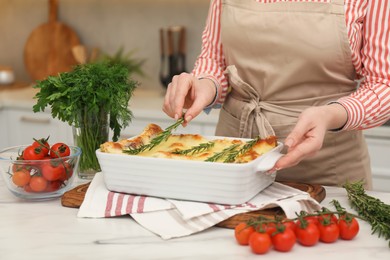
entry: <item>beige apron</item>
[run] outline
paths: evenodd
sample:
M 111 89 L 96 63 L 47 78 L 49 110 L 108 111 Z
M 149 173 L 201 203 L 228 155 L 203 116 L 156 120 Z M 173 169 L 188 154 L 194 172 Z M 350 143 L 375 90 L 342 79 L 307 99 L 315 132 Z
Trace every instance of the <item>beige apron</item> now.
M 348 95 L 356 89 L 355 72 L 352 62 L 345 23 L 343 0 L 333 0 L 329 3 L 293 2 L 283 2 L 263 4 L 252 0 L 222 0 L 221 34 L 227 67 L 226 71 L 231 89 L 221 110 L 216 135 L 253 138 L 258 135 L 264 137 L 274 133 L 282 143 L 294 126 L 300 113 L 307 107 L 323 105 Z M 277 173 L 277 180 L 283 180 L 331 185 L 341 185 L 347 181 L 365 180 L 367 188 L 371 188 L 371 175 L 368 151 L 361 131 L 346 131 L 342 132 L 328 132 L 325 137 L 323 148 L 315 156 L 303 161 L 297 166 L 282 170 Z

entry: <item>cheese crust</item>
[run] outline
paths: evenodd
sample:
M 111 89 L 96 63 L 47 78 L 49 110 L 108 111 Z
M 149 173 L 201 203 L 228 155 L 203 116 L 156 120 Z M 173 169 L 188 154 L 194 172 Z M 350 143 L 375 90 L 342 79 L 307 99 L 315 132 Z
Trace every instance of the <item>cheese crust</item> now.
M 198 134 L 171 134 L 166 141 L 162 142 L 151 149 L 147 149 L 135 155 L 139 156 L 185 160 L 205 161 L 216 154 L 221 153 L 225 149 L 234 146 L 236 151 L 242 149 L 246 143 L 245 141 L 239 139 L 225 138 L 209 140 Z M 116 154 L 125 154 L 133 156 L 125 151 L 136 149 L 145 145 L 149 144 L 151 140 L 163 132 L 163 129 L 159 126 L 155 124 L 149 124 L 143 131 L 142 133 L 132 138 L 121 140 L 117 142 L 108 142 L 101 144 L 100 148 L 101 152 Z M 267 138 L 259 140 L 249 149 L 244 152 L 237 155 L 232 162 L 237 163 L 245 163 L 253 160 L 273 149 L 277 144 L 277 140 L 275 136 L 271 136 Z M 228 156 L 228 152 L 225 155 L 213 161 L 218 162 L 224 162 Z M 212 143 L 205 149 L 193 150 L 200 145 L 209 144 Z M 189 152 L 183 154 L 179 152 L 184 150 L 188 150 Z

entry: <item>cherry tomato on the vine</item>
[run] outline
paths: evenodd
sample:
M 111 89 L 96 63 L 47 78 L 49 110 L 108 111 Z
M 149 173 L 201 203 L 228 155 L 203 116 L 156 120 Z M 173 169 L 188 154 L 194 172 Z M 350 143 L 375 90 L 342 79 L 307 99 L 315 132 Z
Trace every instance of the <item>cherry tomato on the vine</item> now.
M 312 223 L 316 225 L 320 224 L 319 223 L 319 219 L 318 216 L 308 216 L 304 217 L 304 218 L 307 222 Z
M 31 146 L 26 147 L 23 152 L 23 156 L 24 160 L 40 160 L 44 158 L 45 156 L 44 151 L 43 153 L 42 148 L 38 147 L 36 147 L 29 145 Z
M 264 232 L 264 233 L 259 232 L 255 232 L 251 234 L 249 238 L 249 245 L 253 253 L 258 254 L 264 254 L 268 252 L 272 245 L 272 242 L 270 237 L 268 233 Z
M 318 226 L 319 232 L 320 230 L 320 241 L 327 243 L 332 243 L 336 241 L 339 237 L 339 235 L 340 233 L 338 224 L 333 222 L 329 222 L 331 223 L 320 223 Z
M 258 232 L 264 232 L 268 233 L 269 236 L 273 236 L 272 235 L 276 230 L 276 224 L 274 222 L 271 222 L 267 223 L 262 223 L 257 229 Z
M 50 157 L 52 158 L 65 157 L 70 155 L 70 150 L 69 146 L 64 143 L 57 143 L 52 146 L 51 145 L 50 153 Z
M 51 181 L 59 180 L 65 173 L 65 168 L 64 164 L 60 163 L 57 165 L 53 165 L 53 164 L 48 162 L 48 163 L 43 164 L 42 169 L 41 167 L 41 172 L 43 176 L 46 180 Z
M 274 246 L 275 250 L 283 252 L 287 252 L 291 250 L 295 244 L 296 242 L 296 236 L 293 230 L 289 229 L 290 228 L 286 228 L 282 231 L 279 231 L 274 235 L 271 238 L 273 246 Z
M 338 224 L 340 231 L 340 238 L 344 240 L 350 240 L 352 239 L 358 234 L 359 230 L 359 224 L 355 217 L 347 217 L 343 216 L 341 217 L 340 218 Z
M 56 191 L 60 189 L 62 184 L 62 182 L 60 181 L 49 181 L 46 186 L 45 191 L 50 192 Z
M 289 228 L 295 232 L 296 228 L 296 223 L 292 220 L 287 220 L 281 223 L 287 228 Z
M 249 243 L 249 238 L 251 234 L 255 232 L 254 228 L 252 226 L 248 226 L 245 222 L 240 222 L 235 228 L 235 237 L 238 244 L 243 245 L 248 245 Z
M 336 215 L 334 214 L 325 214 L 323 215 L 319 215 L 318 218 L 318 222 L 321 223 L 325 221 L 329 221 L 335 223 L 339 222 L 338 221 L 338 219 Z
M 317 225 L 308 222 L 306 226 L 302 225 L 297 225 L 295 231 L 295 235 L 296 233 L 297 240 L 301 245 L 308 246 L 312 246 L 318 243 L 320 237 L 320 233 Z
M 49 153 L 50 146 L 48 142 L 48 139 L 50 138 L 42 138 L 40 139 L 33 139 L 35 140 L 32 144 L 33 147 L 39 147 L 41 148 L 43 153 L 46 155 L 50 154 Z

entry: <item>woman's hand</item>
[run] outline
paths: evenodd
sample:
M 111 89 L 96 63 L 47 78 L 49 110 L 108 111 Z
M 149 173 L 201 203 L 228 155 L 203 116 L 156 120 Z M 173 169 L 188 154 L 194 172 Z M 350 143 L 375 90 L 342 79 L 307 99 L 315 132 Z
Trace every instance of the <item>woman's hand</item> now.
M 317 107 L 311 107 L 303 111 L 299 117 L 296 125 L 292 131 L 287 137 L 284 143 L 288 148 L 287 154 L 280 158 L 275 165 L 274 170 L 278 170 L 290 167 L 298 164 L 301 160 L 314 155 L 321 149 L 326 131 L 341 128 L 347 120 L 347 112 L 339 103 L 333 103 L 329 105 Z
M 202 110 L 212 102 L 216 94 L 216 89 L 212 80 L 204 78 L 200 80 L 188 73 L 182 73 L 173 77 L 172 82 L 168 86 L 162 110 L 169 116 L 178 120 L 182 115 L 183 109 L 187 109 L 185 119 L 185 125 L 202 112 Z

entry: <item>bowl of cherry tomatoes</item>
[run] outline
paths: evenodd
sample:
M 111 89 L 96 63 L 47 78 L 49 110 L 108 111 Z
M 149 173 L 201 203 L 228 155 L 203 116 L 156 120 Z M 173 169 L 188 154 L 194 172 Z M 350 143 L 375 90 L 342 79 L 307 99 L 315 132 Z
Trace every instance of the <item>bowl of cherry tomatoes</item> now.
M 48 138 L 44 139 L 34 139 L 33 143 L 29 145 L 16 146 L 7 148 L 0 151 L 0 170 L 7 187 L 16 196 L 24 199 L 35 200 L 39 200 L 55 198 L 62 196 L 64 192 L 70 189 L 77 172 L 81 153 L 81 149 L 76 146 L 71 146 L 64 143 L 56 143 L 49 146 Z

